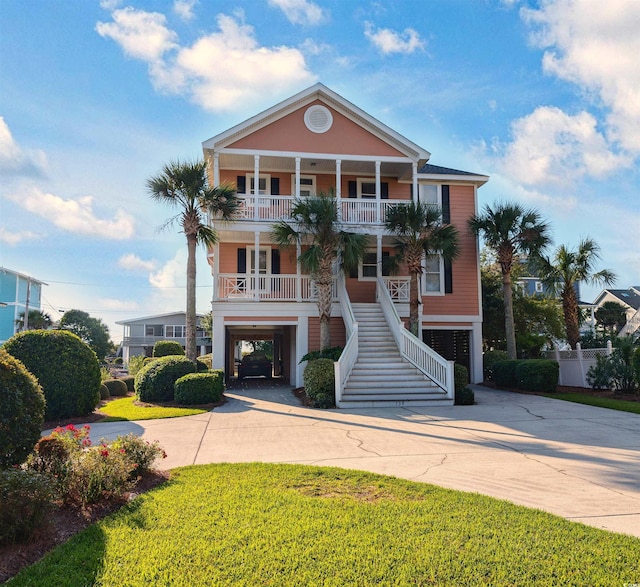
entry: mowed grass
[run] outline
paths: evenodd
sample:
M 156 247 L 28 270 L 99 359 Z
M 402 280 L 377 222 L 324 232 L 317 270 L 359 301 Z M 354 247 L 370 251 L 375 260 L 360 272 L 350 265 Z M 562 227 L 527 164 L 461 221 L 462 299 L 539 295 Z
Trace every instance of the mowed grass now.
M 17 576 L 10 586 L 174 586 L 181 587 L 229 585 L 240 586 L 377 585 L 606 586 L 637 582 L 640 577 L 640 539 L 583 526 L 540 511 L 527 509 L 494 499 L 368 473 L 329 468 L 254 463 L 195 466 L 176 469 L 168 483 L 136 499 L 116 513 L 84 531 Z
M 108 415 L 100 422 L 121 421 L 125 421 L 170 418 L 186 416 L 198 414 L 206 412 L 208 410 L 197 408 L 189 408 L 167 407 L 152 405 L 146 405 L 144 406 L 135 404 L 136 399 L 135 395 L 110 401 L 100 408 L 100 412 Z
M 545 394 L 546 397 L 588 405 L 623 411 L 640 414 L 640 402 L 628 401 L 611 398 L 604 398 L 587 394 L 573 393 L 555 393 L 551 394 Z

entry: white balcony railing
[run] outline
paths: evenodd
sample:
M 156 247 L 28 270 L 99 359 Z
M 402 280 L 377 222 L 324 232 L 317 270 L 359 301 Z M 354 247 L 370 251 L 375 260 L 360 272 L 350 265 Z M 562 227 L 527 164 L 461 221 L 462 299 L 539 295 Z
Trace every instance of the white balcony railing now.
M 317 301 L 317 289 L 314 282 L 309 276 L 287 275 L 262 275 L 257 278 L 253 275 L 243 274 L 218 274 L 217 279 L 217 299 L 230 301 L 237 300 L 276 301 Z M 332 296 L 335 301 L 337 298 L 336 283 L 334 279 Z
M 290 195 L 276 196 L 252 195 L 238 194 L 240 206 L 235 218 L 236 220 L 263 221 L 271 222 L 291 218 L 291 210 L 295 197 Z M 394 205 L 408 203 L 404 200 L 343 199 L 339 199 L 339 210 L 342 223 L 355 225 L 366 224 L 384 224 L 387 210 Z
M 377 288 L 377 296 L 388 324 L 393 334 L 402 356 L 415 366 L 441 388 L 445 391 L 447 399 L 454 399 L 454 362 L 445 359 L 406 329 L 398 314 L 386 287 L 383 281 L 379 277 Z

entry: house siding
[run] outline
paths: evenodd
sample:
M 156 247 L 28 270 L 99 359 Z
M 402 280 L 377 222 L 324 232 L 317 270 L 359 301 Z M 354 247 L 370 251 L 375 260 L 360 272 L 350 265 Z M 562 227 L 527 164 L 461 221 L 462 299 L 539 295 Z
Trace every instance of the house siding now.
M 332 317 L 330 321 L 330 326 L 331 346 L 344 346 L 346 343 L 346 333 L 343 321 L 341 317 Z M 319 317 L 310 317 L 308 321 L 308 347 L 309 351 L 320 350 L 320 322 Z

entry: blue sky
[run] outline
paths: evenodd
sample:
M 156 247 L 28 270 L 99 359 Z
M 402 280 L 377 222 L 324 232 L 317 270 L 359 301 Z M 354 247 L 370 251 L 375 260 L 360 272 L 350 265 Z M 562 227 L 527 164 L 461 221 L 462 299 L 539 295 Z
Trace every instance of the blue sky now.
M 489 175 L 491 179 L 479 192 L 480 206 L 508 198 L 538 209 L 551 224 L 555 245 L 576 246 L 581 237 L 592 236 L 602 247 L 601 267 L 615 270 L 620 288 L 640 283 L 640 2 L 633 0 L 518 1 L 514 0 L 234 0 L 102 0 L 1 0 L 0 5 L 0 265 L 45 281 L 43 309 L 58 320 L 61 310 L 80 308 L 108 323 L 114 341 L 123 334 L 114 321 L 184 308 L 186 246 L 182 234 L 157 230 L 172 213 L 149 199 L 144 182 L 171 159 L 200 157 L 201 142 L 319 81 L 433 154 L 432 163 Z M 202 253 L 199 262 L 198 310 L 208 311 L 212 279 Z M 590 302 L 602 288 L 582 287 L 582 298 Z

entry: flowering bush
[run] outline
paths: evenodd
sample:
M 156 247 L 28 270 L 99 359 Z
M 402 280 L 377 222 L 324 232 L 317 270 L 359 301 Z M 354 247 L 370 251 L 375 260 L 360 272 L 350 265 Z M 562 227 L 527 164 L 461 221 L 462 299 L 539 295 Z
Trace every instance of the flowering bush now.
M 140 476 L 149 471 L 157 458 L 167 456 L 156 440 L 152 443 L 143 440 L 131 434 L 119 437 L 110 443 L 103 440 L 96 446 L 91 445 L 89 424 L 78 429 L 71 424 L 63 428 L 58 427 L 48 436 L 41 439 L 27 462 L 27 467 L 31 470 L 46 474 L 51 480 L 60 497 L 66 501 L 84 504 L 93 503 L 103 497 L 118 497 L 133 487 Z

